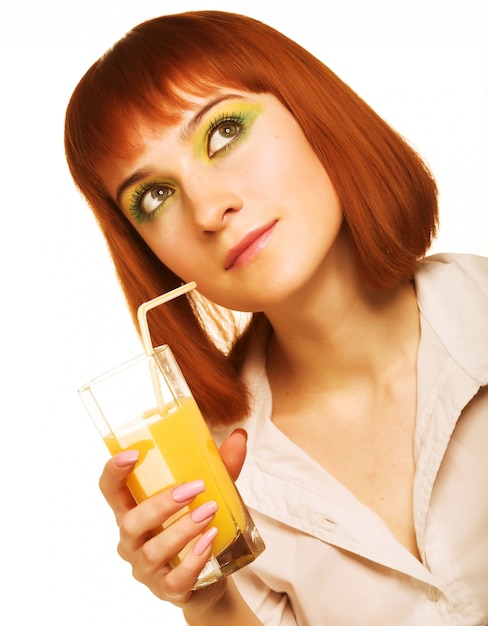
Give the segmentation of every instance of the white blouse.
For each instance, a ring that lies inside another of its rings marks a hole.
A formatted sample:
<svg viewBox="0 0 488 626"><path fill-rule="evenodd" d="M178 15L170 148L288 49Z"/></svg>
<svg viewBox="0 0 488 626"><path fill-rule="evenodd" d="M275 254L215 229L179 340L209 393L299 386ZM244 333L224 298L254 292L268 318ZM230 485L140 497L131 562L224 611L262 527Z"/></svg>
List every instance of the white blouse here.
<svg viewBox="0 0 488 626"><path fill-rule="evenodd" d="M282 433L271 421L271 395L264 366L264 337L247 362L245 376L255 398L251 417L242 424L248 431L248 455L237 485L268 548L256 561L233 576L244 597L265 626L441 626L488 626L488 259L465 255L438 255L423 262L415 278L421 321L421 340L418 359L418 399L414 449L416 468L414 487L414 519L421 562L399 543L383 521Z"/></svg>

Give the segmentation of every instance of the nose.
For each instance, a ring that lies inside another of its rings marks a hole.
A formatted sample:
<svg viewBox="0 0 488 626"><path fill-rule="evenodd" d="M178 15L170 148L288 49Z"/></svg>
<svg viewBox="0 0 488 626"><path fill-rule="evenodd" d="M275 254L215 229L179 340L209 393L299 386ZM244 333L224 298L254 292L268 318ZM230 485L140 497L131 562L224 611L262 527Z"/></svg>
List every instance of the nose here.
<svg viewBox="0 0 488 626"><path fill-rule="evenodd" d="M242 200L237 192L233 188L232 184L222 176L214 172L206 172L198 175L193 174L185 179L185 197L188 210L195 225L201 232L210 233L216 232L223 228L231 215L241 210L242 206Z"/></svg>

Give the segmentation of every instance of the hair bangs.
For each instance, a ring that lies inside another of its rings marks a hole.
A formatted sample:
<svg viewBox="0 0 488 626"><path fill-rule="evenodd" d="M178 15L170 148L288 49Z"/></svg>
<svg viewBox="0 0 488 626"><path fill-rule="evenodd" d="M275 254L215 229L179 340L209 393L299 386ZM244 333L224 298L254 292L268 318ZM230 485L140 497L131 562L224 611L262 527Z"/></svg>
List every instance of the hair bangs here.
<svg viewBox="0 0 488 626"><path fill-rule="evenodd" d="M102 172L106 173L115 161L134 159L143 146L138 138L140 128L149 125L171 126L179 121L183 112L189 109L187 95L206 96L223 87L259 91L263 89L262 81L258 89L252 77L256 54L252 52L251 32L241 38L239 46L235 45L235 32L225 26L225 19L199 28L199 22L188 23L176 16L163 19L157 18L131 30L88 70L74 91L67 109L66 122L66 154L73 178L84 194L90 196L90 192L106 194L101 179Z"/></svg>

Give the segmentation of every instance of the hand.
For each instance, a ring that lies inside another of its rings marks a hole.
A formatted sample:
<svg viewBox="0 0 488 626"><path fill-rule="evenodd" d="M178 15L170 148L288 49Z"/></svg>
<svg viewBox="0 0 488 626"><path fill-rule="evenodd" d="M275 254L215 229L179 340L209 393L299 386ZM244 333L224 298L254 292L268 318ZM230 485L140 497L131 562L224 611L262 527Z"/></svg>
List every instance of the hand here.
<svg viewBox="0 0 488 626"><path fill-rule="evenodd" d="M101 491L114 512L120 530L119 555L131 564L134 577L147 586L157 597L194 612L218 602L223 596L226 586L226 579L197 591L191 591L201 570L210 556L212 541L212 528L207 529L200 539L175 568L171 568L168 564L186 545L205 530L211 523L214 514L210 511L208 517L193 519L190 513L185 514L163 531L158 532L164 522L193 501L197 494L202 492L203 484L197 480L179 487L165 490L137 505L126 485L126 480L137 459L137 452L127 451L111 459L106 465L100 480ZM233 479L237 478L245 458L247 437L245 431L238 429L225 440L220 449L222 457Z"/></svg>

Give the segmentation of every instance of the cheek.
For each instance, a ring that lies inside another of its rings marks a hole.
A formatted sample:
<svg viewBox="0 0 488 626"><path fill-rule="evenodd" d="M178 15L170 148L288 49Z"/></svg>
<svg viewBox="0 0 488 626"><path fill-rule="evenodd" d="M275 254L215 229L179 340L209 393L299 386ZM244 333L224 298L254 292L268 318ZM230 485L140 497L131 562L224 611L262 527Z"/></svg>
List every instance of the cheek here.
<svg viewBox="0 0 488 626"><path fill-rule="evenodd" d="M180 242L184 241L183 235L178 228L173 227L169 228L163 228L161 223L161 228L157 228L155 224L150 224L146 232L141 228L140 234L146 243L161 262L173 272L184 279L182 272L185 266L185 262L188 258L187 250L187 246L183 246Z"/></svg>
<svg viewBox="0 0 488 626"><path fill-rule="evenodd" d="M320 161L304 136L298 132L290 137L286 136L279 136L275 137L270 150L260 163L255 163L255 170L266 172L274 180L279 180L287 189L297 193L306 193L319 183L321 187L324 183L328 183L328 177ZM278 192L279 188L274 190Z"/></svg>

